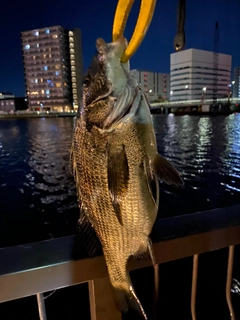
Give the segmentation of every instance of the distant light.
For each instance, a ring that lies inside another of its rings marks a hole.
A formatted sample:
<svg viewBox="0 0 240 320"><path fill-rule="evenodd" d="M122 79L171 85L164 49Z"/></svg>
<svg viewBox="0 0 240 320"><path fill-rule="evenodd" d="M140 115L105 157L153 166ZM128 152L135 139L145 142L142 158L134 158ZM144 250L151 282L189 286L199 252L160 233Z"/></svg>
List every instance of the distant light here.
<svg viewBox="0 0 240 320"><path fill-rule="evenodd" d="M48 114L49 112L50 111L45 112Z"/></svg>
<svg viewBox="0 0 240 320"><path fill-rule="evenodd" d="M149 89L150 94L152 91L152 89Z"/></svg>
<svg viewBox="0 0 240 320"><path fill-rule="evenodd" d="M185 89L189 88L188 87L188 85L185 85Z"/></svg>
<svg viewBox="0 0 240 320"><path fill-rule="evenodd" d="M205 87L204 86L202 90L205 92L207 88Z"/></svg>
<svg viewBox="0 0 240 320"><path fill-rule="evenodd" d="M235 83L235 81L232 81L232 85L236 84Z"/></svg>
<svg viewBox="0 0 240 320"><path fill-rule="evenodd" d="M39 36L39 31L35 31L34 34L34 36Z"/></svg>
<svg viewBox="0 0 240 320"><path fill-rule="evenodd" d="M171 96L173 93L173 91L170 91Z"/></svg>
<svg viewBox="0 0 240 320"><path fill-rule="evenodd" d="M46 34L50 34L50 30L48 29L46 29L45 32Z"/></svg>
<svg viewBox="0 0 240 320"><path fill-rule="evenodd" d="M236 103L236 106L238 106L238 103Z"/></svg>
<svg viewBox="0 0 240 320"><path fill-rule="evenodd" d="M25 44L25 49L28 50L30 49L30 45L28 43L26 46Z"/></svg>

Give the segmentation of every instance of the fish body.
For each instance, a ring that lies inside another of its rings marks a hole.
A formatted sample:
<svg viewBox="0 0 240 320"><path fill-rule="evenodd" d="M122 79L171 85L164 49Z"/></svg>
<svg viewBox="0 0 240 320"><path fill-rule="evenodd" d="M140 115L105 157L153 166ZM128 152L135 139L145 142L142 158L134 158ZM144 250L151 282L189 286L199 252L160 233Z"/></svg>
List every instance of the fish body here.
<svg viewBox="0 0 240 320"><path fill-rule="evenodd" d="M148 255L154 262L154 258L150 234L157 215L158 207L158 177L169 183L182 184L181 178L178 173L167 161L158 154L154 129L147 99L136 81L130 73L129 64L121 64L120 59L127 45L126 40L122 38L115 42L108 44L99 38L96 44L98 52L85 76L83 84L83 103L79 111L76 123L71 152L72 161L80 205L80 226L87 222L94 229L102 247L117 306L121 311L126 312L131 306L142 314L143 318L148 319L134 291L127 269L127 264L130 256ZM152 182L156 183L157 196L154 197L151 186Z"/></svg>

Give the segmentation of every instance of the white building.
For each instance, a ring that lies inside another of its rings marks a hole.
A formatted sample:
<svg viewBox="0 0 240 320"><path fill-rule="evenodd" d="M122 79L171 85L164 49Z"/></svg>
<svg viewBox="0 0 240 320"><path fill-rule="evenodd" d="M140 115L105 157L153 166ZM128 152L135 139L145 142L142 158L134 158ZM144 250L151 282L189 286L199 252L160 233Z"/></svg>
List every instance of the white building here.
<svg viewBox="0 0 240 320"><path fill-rule="evenodd" d="M214 53L212 52L194 49L188 49L171 54L170 61L170 101L182 100L199 99L203 97L209 99L213 98L213 93L214 81L217 73L217 86L216 97L227 97L229 90L229 85L231 82L231 63L232 57L229 55L219 53L218 58L218 71L214 70L213 63Z"/></svg>
<svg viewBox="0 0 240 320"><path fill-rule="evenodd" d="M170 75L168 74L158 73L145 71L134 69L132 71L131 69L131 74L136 78L139 84L143 89L149 100L151 102L155 101L160 97L164 99L169 99L170 91Z"/></svg>

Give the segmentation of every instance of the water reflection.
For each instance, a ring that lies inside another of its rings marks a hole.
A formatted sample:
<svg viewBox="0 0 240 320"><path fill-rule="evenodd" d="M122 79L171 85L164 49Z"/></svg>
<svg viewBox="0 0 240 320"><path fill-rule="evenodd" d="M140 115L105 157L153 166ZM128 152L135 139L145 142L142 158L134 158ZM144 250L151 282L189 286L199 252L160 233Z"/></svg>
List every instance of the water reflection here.
<svg viewBox="0 0 240 320"><path fill-rule="evenodd" d="M48 119L35 119L1 120L0 127L0 245L32 241L74 233L79 213L74 182L69 167L69 150L71 143L74 119L70 118L52 118ZM161 189L159 217L165 217L199 211L224 206L240 203L240 113L239 115L208 117L191 116L157 115L153 116L159 152L173 163L181 173L186 183L184 189L178 189L162 184Z"/></svg>

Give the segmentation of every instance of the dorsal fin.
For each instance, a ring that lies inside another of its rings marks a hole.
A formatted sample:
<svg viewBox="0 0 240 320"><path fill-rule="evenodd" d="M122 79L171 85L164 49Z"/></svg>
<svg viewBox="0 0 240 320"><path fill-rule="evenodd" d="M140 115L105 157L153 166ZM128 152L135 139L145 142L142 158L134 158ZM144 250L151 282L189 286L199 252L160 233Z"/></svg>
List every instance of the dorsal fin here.
<svg viewBox="0 0 240 320"><path fill-rule="evenodd" d="M129 177L129 170L127 158L124 145L119 146L117 149L113 148L108 144L108 169L107 167L108 173L108 186L113 206L117 217L120 224L123 224L121 212L121 202L123 198L127 193Z"/></svg>
<svg viewBox="0 0 240 320"><path fill-rule="evenodd" d="M86 250L86 252L91 258L96 256L102 254L101 243L96 234L96 233L82 207L80 209L80 217L78 221L78 228L77 226L78 231L76 236L76 240L80 247L81 247Z"/></svg>

